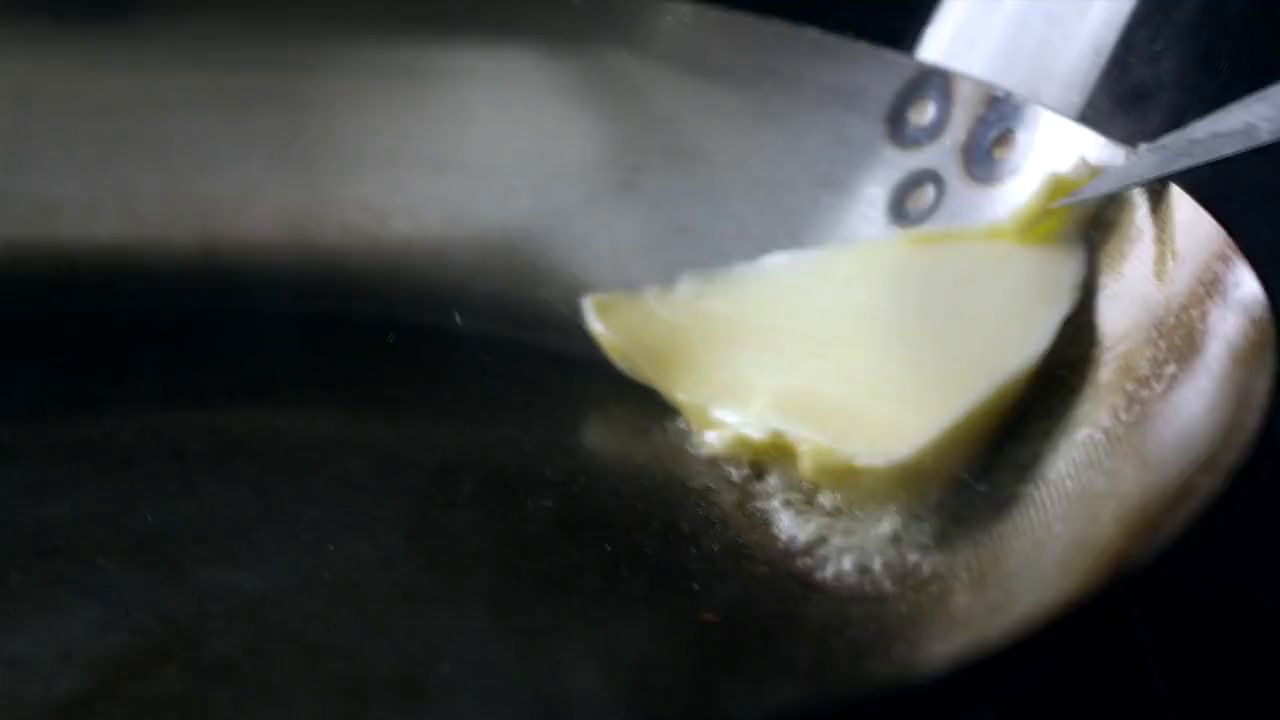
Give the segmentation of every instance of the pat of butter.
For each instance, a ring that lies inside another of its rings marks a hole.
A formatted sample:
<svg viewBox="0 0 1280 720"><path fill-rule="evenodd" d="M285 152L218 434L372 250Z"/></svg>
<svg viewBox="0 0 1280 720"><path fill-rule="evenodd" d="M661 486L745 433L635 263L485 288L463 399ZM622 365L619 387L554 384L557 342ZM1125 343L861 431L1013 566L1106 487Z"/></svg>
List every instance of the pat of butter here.
<svg viewBox="0 0 1280 720"><path fill-rule="evenodd" d="M987 228L784 251L715 271L689 274L671 285L630 292L593 293L582 298L582 312L589 332L617 368L660 393L685 416L699 444L710 454L785 463L810 480L862 497L893 497L949 476L980 449L1050 346L1080 296L1087 254L1062 210L1043 210L1044 199L1012 222Z"/></svg>

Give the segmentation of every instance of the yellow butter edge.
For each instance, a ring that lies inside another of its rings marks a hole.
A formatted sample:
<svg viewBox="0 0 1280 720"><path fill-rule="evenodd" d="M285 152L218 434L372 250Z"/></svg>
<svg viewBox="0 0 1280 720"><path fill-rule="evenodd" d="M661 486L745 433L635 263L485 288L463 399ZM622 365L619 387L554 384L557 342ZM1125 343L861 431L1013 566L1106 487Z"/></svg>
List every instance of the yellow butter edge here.
<svg viewBox="0 0 1280 720"><path fill-rule="evenodd" d="M1085 165L1069 174L1055 174L1048 177L1034 195L1006 220L979 226L925 230L905 233L902 239L911 242L932 242L981 239L1001 239L1023 244L1043 244L1057 240L1073 227L1083 214L1080 206L1053 207L1055 203L1070 196L1097 176L1100 169L1090 165Z"/></svg>
<svg viewBox="0 0 1280 720"><path fill-rule="evenodd" d="M780 430L761 437L753 437L710 419L700 404L667 400L673 404L689 424L698 449L713 457L759 462L767 466L793 472L806 481L864 502L896 502L925 497L948 484L989 447L982 441L996 432L1032 377L1033 365L1024 372L1012 377L935 437L898 459L872 462L860 461L825 443L790 437ZM703 432L726 432L731 441L709 448L703 441Z"/></svg>
<svg viewBox="0 0 1280 720"><path fill-rule="evenodd" d="M862 463L828 444L790 436L780 430L756 437L714 419L704 405L657 388L644 371L621 348L597 313L600 304L636 293L599 292L585 294L579 303L588 332L616 369L658 393L683 416L701 448L718 457L755 461L792 469L807 481L866 499L893 499L916 494L945 480L948 473L939 470L954 471L971 459L962 455L964 447L979 453L981 443L972 441L993 431L1007 408L1018 398L1032 371L1012 379L964 415L938 437L899 463L876 464ZM1088 167L1074 174L1050 176L1034 196L1006 221L966 228L936 230L905 234L902 239L909 242L934 242L970 239L1003 239L1024 244L1049 243L1061 238L1082 214L1078 206L1052 207L1055 202L1071 194L1091 180L1098 170ZM704 442L705 434L724 431L730 440L712 448Z"/></svg>

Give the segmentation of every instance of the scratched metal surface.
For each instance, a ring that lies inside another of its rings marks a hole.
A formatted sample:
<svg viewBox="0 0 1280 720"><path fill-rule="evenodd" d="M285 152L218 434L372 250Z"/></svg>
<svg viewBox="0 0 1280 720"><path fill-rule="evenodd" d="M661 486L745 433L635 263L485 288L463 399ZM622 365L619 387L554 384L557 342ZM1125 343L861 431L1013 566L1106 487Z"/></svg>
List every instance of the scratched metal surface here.
<svg viewBox="0 0 1280 720"><path fill-rule="evenodd" d="M0 692L13 717L273 714L645 716L692 713L743 718L830 693L857 693L948 669L1037 625L1173 535L1230 477L1263 417L1275 363L1273 323L1255 275L1214 221L1178 189L1127 196L1094 224L1095 283L992 453L935 506L843 515L786 479L726 469L689 456L667 408L602 365L577 327L573 301L583 288L641 283L776 248L891 233L902 182L942 182L932 226L991 220L1022 204L1047 173L1119 156L1121 149L1076 124L955 77L918 81L922 67L868 46L757 18L674 4L491 2L483 15L441 7L405 10L390 24L335 5L310 21L194 5L99 28L44 26L13 18L0 25L0 287L8 336L0 427ZM944 89L939 127L903 131L892 111L908 88ZM998 162L984 152L1005 127L1015 132L1015 149Z"/></svg>

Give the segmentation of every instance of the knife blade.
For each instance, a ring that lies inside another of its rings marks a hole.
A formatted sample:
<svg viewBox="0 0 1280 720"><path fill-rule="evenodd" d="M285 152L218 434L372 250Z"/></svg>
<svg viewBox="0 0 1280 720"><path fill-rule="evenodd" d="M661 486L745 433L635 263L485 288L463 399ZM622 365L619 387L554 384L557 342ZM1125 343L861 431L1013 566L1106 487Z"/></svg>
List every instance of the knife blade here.
<svg viewBox="0 0 1280 720"><path fill-rule="evenodd" d="M1149 143L1138 146L1123 164L1099 168L1100 172L1089 182L1072 194L1057 202L1055 206L1064 206L1099 198L1165 178L1183 171L1233 156L1280 140L1280 83L1276 83L1244 97Z"/></svg>

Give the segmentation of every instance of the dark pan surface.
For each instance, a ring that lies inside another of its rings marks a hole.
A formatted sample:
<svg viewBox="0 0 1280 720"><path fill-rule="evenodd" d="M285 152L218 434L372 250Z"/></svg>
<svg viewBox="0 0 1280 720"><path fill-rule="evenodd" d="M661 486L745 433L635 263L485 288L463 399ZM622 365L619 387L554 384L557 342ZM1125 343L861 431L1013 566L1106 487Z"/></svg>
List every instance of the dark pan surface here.
<svg viewBox="0 0 1280 720"><path fill-rule="evenodd" d="M712 505L692 502L686 485L600 460L578 438L583 415L608 406L661 419L666 413L652 397L603 368L496 341L433 330L383 313L351 317L288 306L291 289L270 276L212 272L155 274L121 271L55 274L10 271L3 280L3 322L10 341L0 369L0 569L0 701L9 717L400 717L430 711L433 717L633 717L693 713L749 715L874 672L878 634L840 594L817 592L781 558L734 539Z"/></svg>

